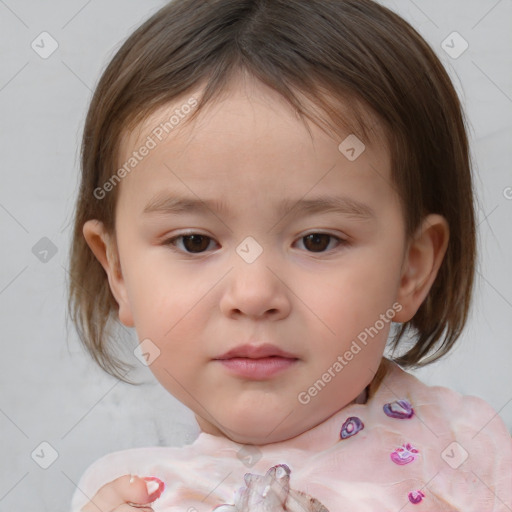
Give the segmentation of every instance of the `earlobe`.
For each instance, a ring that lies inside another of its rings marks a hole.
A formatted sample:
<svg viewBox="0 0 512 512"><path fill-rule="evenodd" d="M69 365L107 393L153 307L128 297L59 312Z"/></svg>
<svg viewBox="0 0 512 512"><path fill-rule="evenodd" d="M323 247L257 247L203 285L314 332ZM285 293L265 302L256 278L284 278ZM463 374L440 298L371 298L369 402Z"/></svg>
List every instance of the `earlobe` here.
<svg viewBox="0 0 512 512"><path fill-rule="evenodd" d="M84 222L83 234L86 241L91 250L103 267L106 273L111 291L115 299L119 306L119 318L122 323L130 328L134 326L133 319L119 262L119 258L117 248L115 242L105 228L102 222L95 219Z"/></svg>
<svg viewBox="0 0 512 512"><path fill-rule="evenodd" d="M427 296L436 278L447 249L449 237L449 227L445 218L437 214L430 214L424 220L409 244L404 259L400 285L397 297L397 301L402 305L402 309L395 317L395 322L406 322L411 320Z"/></svg>

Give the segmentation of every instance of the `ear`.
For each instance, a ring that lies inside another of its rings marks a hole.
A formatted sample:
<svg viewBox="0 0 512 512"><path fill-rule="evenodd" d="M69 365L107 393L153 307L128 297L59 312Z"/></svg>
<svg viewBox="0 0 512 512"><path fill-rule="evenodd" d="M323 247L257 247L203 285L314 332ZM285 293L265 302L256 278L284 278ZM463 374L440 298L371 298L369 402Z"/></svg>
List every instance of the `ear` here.
<svg viewBox="0 0 512 512"><path fill-rule="evenodd" d="M83 228L83 235L88 245L96 257L103 267L107 275L110 288L119 306L119 318L122 323L129 327L134 327L133 317L129 303L125 283L121 271L119 256L115 240L106 230L103 223L94 219L85 222Z"/></svg>
<svg viewBox="0 0 512 512"><path fill-rule="evenodd" d="M411 320L427 296L436 277L447 249L449 237L449 227L445 218L437 214L430 214L425 218L412 240L408 244L402 267L401 281L396 301L402 305L402 310L395 315L394 322L406 322Z"/></svg>

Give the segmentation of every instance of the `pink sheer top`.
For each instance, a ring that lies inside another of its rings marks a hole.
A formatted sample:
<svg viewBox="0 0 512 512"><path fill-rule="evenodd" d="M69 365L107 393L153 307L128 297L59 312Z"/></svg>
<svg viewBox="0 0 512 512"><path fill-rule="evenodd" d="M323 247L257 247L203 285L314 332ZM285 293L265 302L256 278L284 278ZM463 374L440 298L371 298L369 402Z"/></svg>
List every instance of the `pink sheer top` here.
<svg viewBox="0 0 512 512"><path fill-rule="evenodd" d="M155 512L210 512L218 505L232 505L218 509L249 512L256 511L306 510L374 512L433 512L448 511L471 512L512 512L512 438L500 416L486 401L473 396L464 396L445 387L426 385L394 363L387 361L388 370L376 389L371 388L366 403L352 403L315 427L294 438L282 442L259 446L243 445L202 432L192 444L181 447L152 447L123 450L106 455L91 465L83 475L72 499L72 512L79 512L100 487L122 475L156 476L167 485L161 497L151 505ZM302 499L311 508L298 507ZM272 484L277 478L277 492Z"/></svg>

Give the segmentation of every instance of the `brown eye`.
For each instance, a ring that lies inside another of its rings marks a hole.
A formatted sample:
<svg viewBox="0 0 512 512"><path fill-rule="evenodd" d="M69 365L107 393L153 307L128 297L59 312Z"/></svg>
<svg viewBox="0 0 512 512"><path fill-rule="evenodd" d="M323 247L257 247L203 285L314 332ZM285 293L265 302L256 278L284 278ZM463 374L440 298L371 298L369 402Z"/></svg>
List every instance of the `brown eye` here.
<svg viewBox="0 0 512 512"><path fill-rule="evenodd" d="M325 233L312 233L301 238L307 250L311 252L324 252L329 246L331 239L336 240L339 244L343 244L346 242L339 238L329 234Z"/></svg>
<svg viewBox="0 0 512 512"><path fill-rule="evenodd" d="M209 244L212 239L207 236L199 234L194 234L190 235L181 235L170 239L164 244L169 245L177 246L176 240L182 240L182 245L185 249L178 249L181 251L186 253L197 254L204 252L208 248Z"/></svg>

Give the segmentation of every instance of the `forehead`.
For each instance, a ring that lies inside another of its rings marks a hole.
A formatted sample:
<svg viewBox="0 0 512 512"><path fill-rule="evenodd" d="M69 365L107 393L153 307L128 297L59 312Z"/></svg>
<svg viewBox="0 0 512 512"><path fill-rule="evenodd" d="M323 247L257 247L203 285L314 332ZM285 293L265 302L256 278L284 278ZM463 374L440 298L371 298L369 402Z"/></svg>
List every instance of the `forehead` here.
<svg viewBox="0 0 512 512"><path fill-rule="evenodd" d="M347 131L340 130L334 134L329 134L313 123L308 122L311 134L290 104L275 91L255 80L240 79L231 83L219 97L207 104L192 123L187 121L204 91L202 87L181 96L157 110L133 130L124 134L121 143L118 164L122 166L151 139L152 150L137 164L137 169L122 180L122 188L132 188L131 194L141 195L144 190L155 193L167 181L176 182L176 177L186 175L187 183L195 186L201 178L201 188L219 192L226 189L221 186L223 180L238 181L240 186L260 185L268 190L280 188L280 194L295 186L297 194L308 192L304 188L307 181L312 187L324 173L331 180L333 173L328 173L334 164L341 165L347 175L355 173L371 187L390 183L389 152L378 123L368 112L367 117L375 137L364 141L364 151L356 161L350 161L343 152L350 149L361 150L357 145L359 138ZM308 106L316 113L321 114L311 101ZM328 179L324 178L324 185L328 187Z"/></svg>
<svg viewBox="0 0 512 512"><path fill-rule="evenodd" d="M158 143L173 139L178 143L182 143L184 138L197 135L206 123L218 131L229 133L230 129L235 130L239 127L255 128L251 124L257 117L266 132L273 127L269 125L264 126L265 122L286 127L290 137L300 128L305 128L299 114L281 95L271 88L243 72L239 72L232 77L215 98L211 99L202 109L197 118L190 123L188 120L204 92L206 81L200 82L195 89L175 98L167 104L157 109L133 129L121 134L119 155L122 157L142 144L148 135L152 135ZM338 116L337 120L329 119L316 103L299 91L293 90L295 94L310 113L321 120L321 130L326 129L332 139L331 143L338 143L354 132L363 140L366 146L373 146L377 149L387 150L388 141L387 134L376 114L354 97L343 101L325 92L324 98L329 98ZM307 124L317 131L320 127L308 120ZM338 124L341 119L342 127ZM358 118L353 117L356 112Z"/></svg>

